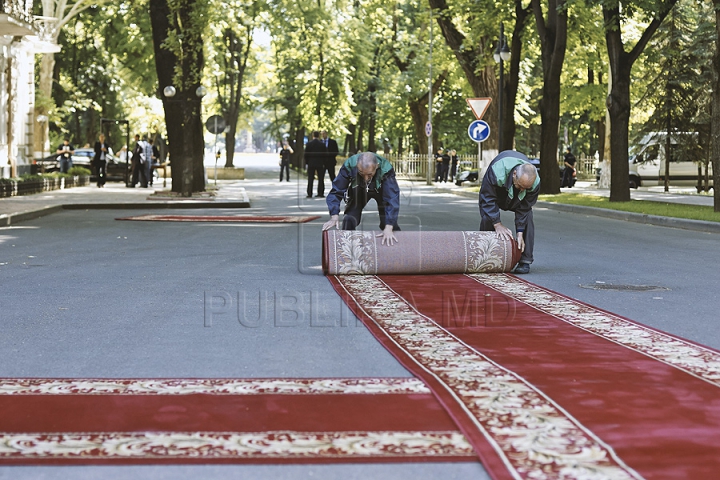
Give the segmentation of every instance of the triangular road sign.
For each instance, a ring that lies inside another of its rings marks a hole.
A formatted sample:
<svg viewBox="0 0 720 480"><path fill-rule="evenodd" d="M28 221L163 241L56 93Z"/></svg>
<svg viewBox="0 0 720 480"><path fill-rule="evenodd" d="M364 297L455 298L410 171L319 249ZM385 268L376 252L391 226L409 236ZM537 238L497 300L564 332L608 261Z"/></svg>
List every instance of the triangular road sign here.
<svg viewBox="0 0 720 480"><path fill-rule="evenodd" d="M481 120L492 100L491 98L468 98L466 100L471 109L478 120Z"/></svg>

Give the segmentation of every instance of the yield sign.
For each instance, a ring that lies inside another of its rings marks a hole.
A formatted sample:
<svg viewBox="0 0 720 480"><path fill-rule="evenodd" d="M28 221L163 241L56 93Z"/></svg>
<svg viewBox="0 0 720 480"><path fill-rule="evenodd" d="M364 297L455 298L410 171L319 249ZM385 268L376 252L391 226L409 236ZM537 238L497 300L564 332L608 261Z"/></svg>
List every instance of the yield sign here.
<svg viewBox="0 0 720 480"><path fill-rule="evenodd" d="M478 120L481 120L492 100L491 98L468 98L466 100L471 109Z"/></svg>

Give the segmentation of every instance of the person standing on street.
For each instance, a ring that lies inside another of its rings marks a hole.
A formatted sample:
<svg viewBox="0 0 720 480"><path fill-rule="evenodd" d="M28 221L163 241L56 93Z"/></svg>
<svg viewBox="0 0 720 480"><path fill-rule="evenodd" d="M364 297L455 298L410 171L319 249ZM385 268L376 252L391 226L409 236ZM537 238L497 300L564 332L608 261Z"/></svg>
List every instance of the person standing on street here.
<svg viewBox="0 0 720 480"><path fill-rule="evenodd" d="M458 157L455 149L450 149L449 154L451 160L450 181L453 182L457 174Z"/></svg>
<svg viewBox="0 0 720 480"><path fill-rule="evenodd" d="M576 162L576 159L572 152L570 147L568 146L564 155L564 166L565 166L561 183L561 187L573 188L576 178L576 170L575 166Z"/></svg>
<svg viewBox="0 0 720 480"><path fill-rule="evenodd" d="M316 172L318 177L317 197L325 197L324 192L325 162L327 150L324 144L320 139L320 131L312 131L312 140L306 145L304 157L307 168L308 181L307 190L307 198L311 198L313 193L313 186Z"/></svg>
<svg viewBox="0 0 720 480"><path fill-rule="evenodd" d="M60 173L68 173L69 169L72 168L72 155L75 149L73 145L69 143L69 139L65 138L62 144L58 148L56 152L59 155L57 159L60 164Z"/></svg>
<svg viewBox="0 0 720 480"><path fill-rule="evenodd" d="M291 146L289 145L287 140L283 140L283 144L281 149L279 153L280 159L280 182L284 181L283 180L283 174L285 171L286 175L287 182L290 182L290 156L294 152Z"/></svg>
<svg viewBox="0 0 720 480"><path fill-rule="evenodd" d="M480 222L480 231L495 231L500 238L513 239L512 231L501 223L500 210L511 211L515 213L515 224L518 248L522 251L521 258L513 273L520 274L530 273L530 265L533 261L534 237L534 226L532 209L538 198L540 187L540 180L535 166L530 163L524 154L511 150L506 150L495 157L486 170L482 183L479 195Z"/></svg>
<svg viewBox="0 0 720 480"><path fill-rule="evenodd" d="M108 157L110 150L109 144L105 141L105 135L101 133L99 136L97 141L94 146L94 152L93 165L95 168L97 176L97 184L98 188L103 188L106 181L106 170Z"/></svg>
<svg viewBox="0 0 720 480"><path fill-rule="evenodd" d="M337 159L336 158L339 152L339 148L335 139L329 138L327 131L323 130L321 134L322 136L322 140L327 150L327 157L325 163L325 168L327 171L330 178L330 182L332 183L336 176L335 171Z"/></svg>
<svg viewBox="0 0 720 480"><path fill-rule="evenodd" d="M134 188L139 181L141 187L147 188L148 180L146 174L146 169L143 157L143 147L142 142L140 139L140 135L136 134L135 137L135 146L132 152L132 178L130 187Z"/></svg>

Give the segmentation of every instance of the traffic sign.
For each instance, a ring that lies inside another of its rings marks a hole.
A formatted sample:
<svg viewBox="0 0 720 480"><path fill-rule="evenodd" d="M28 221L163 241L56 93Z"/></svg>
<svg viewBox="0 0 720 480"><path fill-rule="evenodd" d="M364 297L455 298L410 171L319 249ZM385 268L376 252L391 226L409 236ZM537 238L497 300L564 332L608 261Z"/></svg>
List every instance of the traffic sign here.
<svg viewBox="0 0 720 480"><path fill-rule="evenodd" d="M206 120L205 126L209 132L216 135L222 133L226 127L226 123L223 117L219 115L213 115Z"/></svg>
<svg viewBox="0 0 720 480"><path fill-rule="evenodd" d="M493 99L488 97L486 98L470 98L466 99L469 106L478 120L481 120L490 104Z"/></svg>
<svg viewBox="0 0 720 480"><path fill-rule="evenodd" d="M425 125L425 132L427 137L430 137L432 134L432 125L430 121L427 121Z"/></svg>
<svg viewBox="0 0 720 480"><path fill-rule="evenodd" d="M482 120L476 120L471 123L468 128L468 134L470 138L474 141L478 143L485 141L489 137L490 133L490 128L488 123Z"/></svg>

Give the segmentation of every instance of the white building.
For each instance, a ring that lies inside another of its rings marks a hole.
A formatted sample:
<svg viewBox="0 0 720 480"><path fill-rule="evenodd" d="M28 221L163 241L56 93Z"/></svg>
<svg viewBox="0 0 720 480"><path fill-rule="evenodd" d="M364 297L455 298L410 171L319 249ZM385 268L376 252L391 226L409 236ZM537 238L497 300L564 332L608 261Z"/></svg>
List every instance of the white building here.
<svg viewBox="0 0 720 480"><path fill-rule="evenodd" d="M60 51L58 47L45 40L46 22L42 17L32 17L32 0L3 0L0 4L0 176L5 177L17 176L30 172L30 167L33 161L33 137L35 128L35 81L34 76L35 54Z"/></svg>

